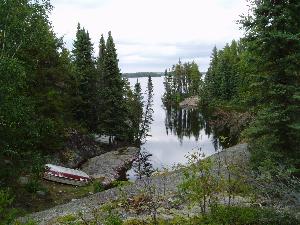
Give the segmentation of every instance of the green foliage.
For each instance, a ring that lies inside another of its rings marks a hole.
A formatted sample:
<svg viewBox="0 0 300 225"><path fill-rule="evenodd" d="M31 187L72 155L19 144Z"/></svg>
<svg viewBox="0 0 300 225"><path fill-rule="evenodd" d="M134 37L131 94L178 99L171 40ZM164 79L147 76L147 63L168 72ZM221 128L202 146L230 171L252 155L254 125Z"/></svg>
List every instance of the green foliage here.
<svg viewBox="0 0 300 225"><path fill-rule="evenodd" d="M25 186L26 191L28 191L30 193L35 193L40 190L42 189L41 185L39 180L33 179L31 179Z"/></svg>
<svg viewBox="0 0 300 225"><path fill-rule="evenodd" d="M112 214L108 216L105 220L104 225L122 225L123 223L123 222L119 216L114 214Z"/></svg>
<svg viewBox="0 0 300 225"><path fill-rule="evenodd" d="M202 153L197 152L187 156L188 161L188 165L183 168L183 176L184 174L183 182L179 186L179 190L192 206L198 204L201 208L201 212L205 213L208 207L215 203L215 196L219 191L218 183L216 178L212 172L212 161L209 159L201 159L204 157Z"/></svg>
<svg viewBox="0 0 300 225"><path fill-rule="evenodd" d="M154 171L152 163L150 162L150 158L153 155L145 151L140 151L137 157L133 163L133 165L132 167L134 171L137 178L141 180L141 179L146 177L150 177L151 175Z"/></svg>
<svg viewBox="0 0 300 225"><path fill-rule="evenodd" d="M278 161L296 165L299 164L299 147L300 133L297 125L300 120L300 103L297 97L300 90L300 78L299 73L300 65L299 61L300 41L298 35L300 31L299 24L300 20L296 12L300 10L300 3L297 1L282 2L266 1L257 2L253 1L252 8L253 13L252 16L244 17L241 22L246 31L246 40L248 48L251 53L253 63L255 67L255 75L253 79L253 93L257 93L257 99L258 103L255 108L257 116L247 133L251 139L252 150L255 149L254 154L259 153L262 161L267 158L271 157ZM266 152L265 156L258 152Z"/></svg>
<svg viewBox="0 0 300 225"><path fill-rule="evenodd" d="M138 145L140 141L139 139L140 131L140 130L143 119L143 110L144 104L142 91L140 83L139 84L138 79L135 85L131 102L129 109L129 118L132 124L131 126L132 136L133 141L135 141Z"/></svg>
<svg viewBox="0 0 300 225"><path fill-rule="evenodd" d="M139 144L144 143L142 142L146 141L146 137L149 135L150 129L151 128L150 125L152 124L153 120L153 111L154 113L153 106L153 94L154 96L153 89L153 85L151 76L148 77L147 89L146 94L147 92L147 100L145 104L144 102L145 107L144 111L142 115L142 119L139 130L138 141Z"/></svg>
<svg viewBox="0 0 300 225"><path fill-rule="evenodd" d="M102 91L100 92L101 104L103 106L101 114L101 120L98 125L98 129L102 133L112 137L114 136L120 139L126 138L126 131L128 130L128 126L126 123L127 116L126 118L127 111L126 102L124 97L126 93L125 92L125 84L121 76L120 70L118 66L118 60L115 46L113 38L110 31L108 37L106 43L105 53L103 61L102 76Z"/></svg>
<svg viewBox="0 0 300 225"><path fill-rule="evenodd" d="M105 189L103 185L100 181L94 181L93 184L93 192L96 193L104 191Z"/></svg>
<svg viewBox="0 0 300 225"><path fill-rule="evenodd" d="M159 225L181 225L185 224L194 225L199 225L203 224L210 225L233 225L231 224L240 225L266 225L264 224L273 225L291 225L298 224L300 221L293 216L289 214L275 211L267 209L250 207L226 206L214 206L210 212L204 215L198 215L191 217L180 216L176 216L168 220L164 219L159 219L158 222ZM135 219L137 218L124 221L123 225L151 225L154 223L149 219Z"/></svg>
<svg viewBox="0 0 300 225"><path fill-rule="evenodd" d="M78 219L77 216L73 215L74 214L70 214L65 216L64 216L57 219L57 222L62 225L79 225L80 223L75 221L79 220Z"/></svg>
<svg viewBox="0 0 300 225"><path fill-rule="evenodd" d="M213 100L214 101L220 100L223 101L231 101L238 97L239 89L246 84L241 82L242 73L239 66L242 51L241 50L241 44L233 40L230 45L226 44L224 48L218 51L216 47L214 47L211 58L210 66L205 77L204 96L204 100L209 101Z"/></svg>
<svg viewBox="0 0 300 225"><path fill-rule="evenodd" d="M14 199L9 192L9 191L1 189L0 190L0 224L3 225L11 223L14 219L15 218L16 210L12 209L11 206L14 200Z"/></svg>
<svg viewBox="0 0 300 225"><path fill-rule="evenodd" d="M300 134L299 127L300 116L299 100L298 96L300 92L299 59L300 41L298 36L299 32L299 18L295 12L299 11L300 6L298 2L251 1L250 12L248 16L243 16L240 22L247 33L239 42L233 41L221 50L213 49L210 66L206 75L204 87L201 91L201 98L203 105L217 105L231 104L253 113L255 117L249 129L246 130L245 135L250 142L250 146L255 166L259 166L259 162L269 158L291 165L299 165L299 156L298 158Z"/></svg>
<svg viewBox="0 0 300 225"><path fill-rule="evenodd" d="M219 206L212 208L211 213L203 218L203 223L205 222L209 224L222 224L226 225L237 224L242 224L240 225L249 224L257 225L261 224L280 225L288 225L297 224L297 219L291 215L283 213L278 213L272 210L247 207L229 206L231 207L225 206Z"/></svg>
<svg viewBox="0 0 300 225"><path fill-rule="evenodd" d="M174 65L170 71L165 70L165 82L164 80L165 92L163 98L163 102L170 104L177 104L185 98L199 94L202 85L201 74L199 71L198 65L193 61L192 63L186 63L182 64L180 60L179 60L178 64Z"/></svg>
<svg viewBox="0 0 300 225"><path fill-rule="evenodd" d="M120 181L116 180L118 181L113 181L112 184L112 186L121 188L122 187L127 186L133 183L130 181Z"/></svg>
<svg viewBox="0 0 300 225"><path fill-rule="evenodd" d="M92 55L93 53L93 48L90 37L88 32L78 24L77 28L76 39L73 44L74 48L72 51L73 55L73 62L75 70L74 83L74 94L76 97L73 108L76 118L79 122L84 124L92 131L96 129L97 120L96 113L94 105L98 97L97 93L96 70L94 60Z"/></svg>
<svg viewBox="0 0 300 225"><path fill-rule="evenodd" d="M5 1L0 3L1 24L0 39L1 50L0 55L0 69L1 73L0 82L0 102L2 107L0 108L1 158L6 158L10 163L0 172L1 180L5 181L4 185L13 186L14 178L18 178L19 172L25 173L32 170L35 164L34 160L42 161L40 156L46 155L49 151L53 151L60 148L63 140L63 128L65 124L65 111L66 107L64 103L63 98L67 101L66 95L58 94L64 91L64 87L57 84L67 80L66 76L61 76L64 72L63 67L63 63L60 59L61 56L58 51L61 46L61 42L55 37L48 20L47 14L51 10L51 6L48 1L36 2L21 0L16 1Z"/></svg>
<svg viewBox="0 0 300 225"><path fill-rule="evenodd" d="M123 73L122 76L126 78L132 78L147 77L151 76L152 77L159 77L163 76L163 74L158 72L138 72L134 73Z"/></svg>

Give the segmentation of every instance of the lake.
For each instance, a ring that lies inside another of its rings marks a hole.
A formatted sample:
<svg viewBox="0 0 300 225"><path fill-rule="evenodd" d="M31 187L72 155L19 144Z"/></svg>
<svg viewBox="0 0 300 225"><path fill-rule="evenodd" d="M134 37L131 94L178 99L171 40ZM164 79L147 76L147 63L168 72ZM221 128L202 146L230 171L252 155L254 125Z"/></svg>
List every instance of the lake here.
<svg viewBox="0 0 300 225"><path fill-rule="evenodd" d="M187 162L186 155L192 152L197 151L201 148L202 152L207 156L213 154L221 148L218 145L218 140L210 133L205 120L199 110L177 109L169 107L164 107L162 100L162 97L164 93L164 77L154 77L152 78L154 89L153 107L154 111L153 117L154 121L151 125L150 135L147 139L146 143L141 146L141 151L146 151L152 155L150 161L155 169L162 169L163 167L170 168L175 164ZM148 77L138 78L144 93L146 90ZM127 175L129 179L134 179L135 175L133 169L128 171ZM133 87L137 80L137 78L130 78L129 81L131 86Z"/></svg>

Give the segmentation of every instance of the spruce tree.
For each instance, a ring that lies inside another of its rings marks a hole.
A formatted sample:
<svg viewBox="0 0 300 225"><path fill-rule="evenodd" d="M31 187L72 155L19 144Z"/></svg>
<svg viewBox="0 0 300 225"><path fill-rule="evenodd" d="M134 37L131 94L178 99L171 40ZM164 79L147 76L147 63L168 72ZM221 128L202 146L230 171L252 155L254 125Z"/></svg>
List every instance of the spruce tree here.
<svg viewBox="0 0 300 225"><path fill-rule="evenodd" d="M113 136L123 139L126 135L125 133L128 127L126 123L126 108L124 96L124 82L122 79L118 63L117 55L115 45L110 31L106 42L106 50L104 58L103 75L103 86L101 94L101 100L103 101L102 118L100 122L99 128L103 134L110 136L110 140Z"/></svg>
<svg viewBox="0 0 300 225"><path fill-rule="evenodd" d="M99 121L103 120L102 109L105 107L102 94L104 82L103 78L104 76L104 61L106 53L106 44L102 33L99 43L99 53L97 58L97 62L96 67L97 65L96 78L96 98L95 102L96 110L95 115L96 113L96 119L95 124L97 134L102 132L101 128L101 122Z"/></svg>
<svg viewBox="0 0 300 225"><path fill-rule="evenodd" d="M104 61L104 60L106 52L106 46L105 41L103 35L102 33L99 44L99 52L97 60L97 71L98 77L100 84L104 81L102 81L103 77L102 79L103 75Z"/></svg>
<svg viewBox="0 0 300 225"><path fill-rule="evenodd" d="M188 93L189 96L194 96L199 94L200 87L201 83L201 73L200 73L198 65L193 61L190 65L190 69L188 74L189 78L189 82Z"/></svg>
<svg viewBox="0 0 300 225"><path fill-rule="evenodd" d="M205 77L205 86L207 98L210 99L215 97L218 96L219 92L218 91L220 87L219 82L217 79L216 69L218 64L218 51L215 45L214 47L211 55L211 59L209 67L207 73Z"/></svg>
<svg viewBox="0 0 300 225"><path fill-rule="evenodd" d="M271 1L263 0L261 1L253 1L253 6L251 15L244 18L242 23L246 31L246 38L251 56L256 67L255 82L253 85L253 92L258 98L259 105L255 108L257 115L257 119L252 125L249 131L252 141L251 145L257 162L267 158L274 158L281 161L290 161L299 166L300 126L300 63L299 59L300 45L300 19L299 15L300 9L300 1Z"/></svg>
<svg viewBox="0 0 300 225"><path fill-rule="evenodd" d="M88 32L78 24L77 28L76 39L74 42L73 57L73 61L75 68L75 76L76 90L75 94L77 98L77 102L74 107L76 117L78 121L87 126L88 130L95 130L95 125L96 117L95 119L96 112L95 103L97 94L96 85L96 74L94 62L93 57L93 46Z"/></svg>
<svg viewBox="0 0 300 225"><path fill-rule="evenodd" d="M149 136L150 128L151 130L151 125L153 121L153 111L154 113L153 106L153 85L151 76L149 74L148 78L147 89L147 101L145 105L145 110L144 110L142 122L140 126L139 140L140 144L144 142L147 136Z"/></svg>
<svg viewBox="0 0 300 225"><path fill-rule="evenodd" d="M131 106L132 110L132 123L133 135L135 143L139 145L141 142L139 135L143 120L143 111L144 103L142 91L141 86L138 80L137 81L134 87L133 97L133 101Z"/></svg>

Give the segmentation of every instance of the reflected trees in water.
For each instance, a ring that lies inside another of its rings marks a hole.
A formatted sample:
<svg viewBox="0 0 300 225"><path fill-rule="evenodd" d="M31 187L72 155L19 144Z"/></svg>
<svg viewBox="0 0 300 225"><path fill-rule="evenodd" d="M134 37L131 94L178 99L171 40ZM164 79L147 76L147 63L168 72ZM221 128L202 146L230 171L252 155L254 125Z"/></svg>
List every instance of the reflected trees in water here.
<svg viewBox="0 0 300 225"><path fill-rule="evenodd" d="M222 130L218 130L211 126L210 127L209 118L203 113L199 111L201 110L194 108L182 108L174 106L169 105L165 105L165 114L166 112L165 123L166 131L167 135L172 134L177 136L181 144L182 144L184 138L193 138L197 141L202 138L201 135L201 131L203 130L205 135L209 137L211 136L214 147L216 151L231 146L235 140L235 138L229 136L229 132L226 129Z"/></svg>

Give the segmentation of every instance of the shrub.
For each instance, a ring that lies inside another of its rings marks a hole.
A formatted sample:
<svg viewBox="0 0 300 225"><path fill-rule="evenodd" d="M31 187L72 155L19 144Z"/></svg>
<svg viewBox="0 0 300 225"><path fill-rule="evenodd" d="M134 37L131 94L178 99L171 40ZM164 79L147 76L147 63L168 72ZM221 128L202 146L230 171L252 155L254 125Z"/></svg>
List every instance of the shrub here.
<svg viewBox="0 0 300 225"><path fill-rule="evenodd" d="M14 199L10 194L8 190L1 190L0 188L0 224L9 224L15 218L16 210L12 209L11 208L11 204L12 204Z"/></svg>
<svg viewBox="0 0 300 225"><path fill-rule="evenodd" d="M93 184L93 192L95 193L104 191L105 189L103 185L100 181L95 181Z"/></svg>

